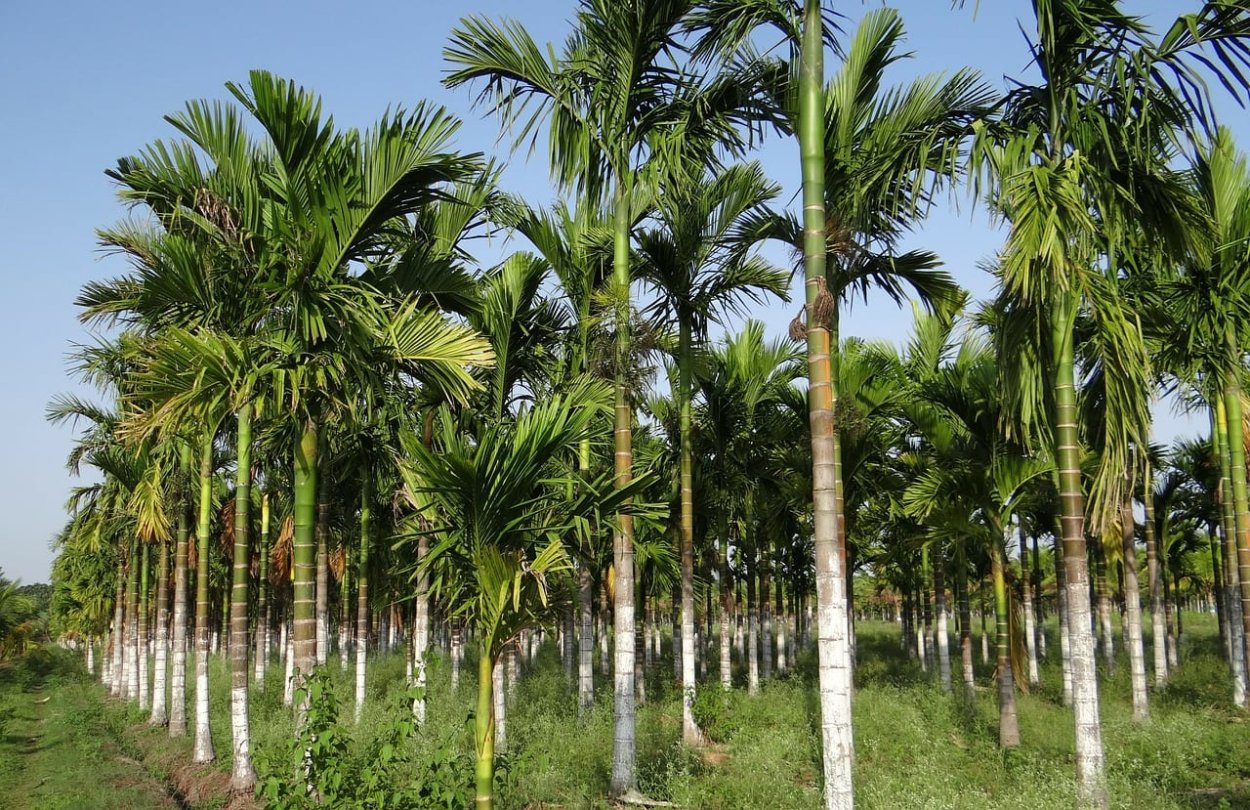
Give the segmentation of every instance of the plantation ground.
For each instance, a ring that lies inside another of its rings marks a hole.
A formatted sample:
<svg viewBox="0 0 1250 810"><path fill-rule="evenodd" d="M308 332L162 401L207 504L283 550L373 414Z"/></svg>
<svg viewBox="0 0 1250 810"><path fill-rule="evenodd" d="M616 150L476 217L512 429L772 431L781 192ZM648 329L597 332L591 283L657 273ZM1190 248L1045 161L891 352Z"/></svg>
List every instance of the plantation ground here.
<svg viewBox="0 0 1250 810"><path fill-rule="evenodd" d="M882 809L1069 808L1073 805L1073 735L1070 714L1061 707L1056 656L1043 667L1043 688L1020 699L1021 749L1005 754L997 751L994 698L987 669L977 664L982 692L974 708L944 696L934 682L901 652L895 626L860 624L855 708L857 806ZM210 769L190 768L190 740L169 741L163 731L144 727L142 714L106 700L100 687L61 669L39 676L5 674L0 693L4 729L0 742L0 805L16 808L101 807L161 808L175 806L171 792L188 807L223 807L229 766L227 682L224 659L213 670L213 734L220 760ZM714 686L699 696L699 713L717 744L701 754L682 748L676 688L666 679L654 678L638 721L640 786L647 795L688 808L818 808L819 798L817 713L813 662L806 658L791 676L767 684L761 696L751 699L739 690L723 698ZM1250 718L1227 707L1228 680L1211 616L1187 616L1182 670L1163 693L1152 693L1152 721L1141 727L1131 721L1126 661L1103 684L1104 745L1116 808L1250 808ZM500 800L504 808L603 808L611 759L611 703L606 689L589 718L579 720L553 648L548 649L523 680L508 719L508 752L502 758ZM460 693L451 694L447 669L436 664L432 676L429 726L408 745L413 762L401 772L451 796L471 780L469 716L474 697L468 661ZM350 684L331 661L350 751L345 769L367 767L402 708L402 657L393 654L370 664L369 707L360 728L351 727ZM274 773L288 770L278 758L292 732L289 712L281 707L281 673L275 668L253 704L254 748ZM655 671L672 673L667 657Z"/></svg>

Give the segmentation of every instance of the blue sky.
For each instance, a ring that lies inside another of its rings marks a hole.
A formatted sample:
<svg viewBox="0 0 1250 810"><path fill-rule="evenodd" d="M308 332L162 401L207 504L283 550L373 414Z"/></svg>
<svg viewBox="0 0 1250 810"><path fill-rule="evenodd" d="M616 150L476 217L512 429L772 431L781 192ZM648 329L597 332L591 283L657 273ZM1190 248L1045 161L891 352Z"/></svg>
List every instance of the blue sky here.
<svg viewBox="0 0 1250 810"><path fill-rule="evenodd" d="M46 580L52 555L48 544L64 521L63 504L72 481L63 464L75 433L44 422L44 407L55 394L78 388L65 369L70 344L90 339L77 320L72 301L81 283L124 269L97 252L93 231L124 216L104 171L119 158L172 131L161 119L191 97L225 98L224 81L244 79L251 68L267 68L319 91L340 125L367 126L389 105L411 105L424 98L434 99L465 118L458 146L507 157L495 123L470 108L470 92L442 89L442 45L461 14L519 18L540 42L563 40L574 5L571 0L435 2L249 2L233 0L194 4L127 0L111 3L72 1L59 3L5 3L0 17L0 246L0 347L0 380L7 382L0 398L0 515L0 569L27 582ZM971 65L997 86L1023 69L1028 59L1016 19L1030 12L1027 0L982 1L978 12L952 11L944 0L899 0L916 58L896 69L894 80ZM994 252L1000 238L967 201L935 213L909 243L937 251L955 277L978 297L989 295L989 281L976 264ZM900 341L907 337L911 314L881 300L855 303L844 334ZM552 195L541 155L527 162L520 154L510 159L506 188L541 202ZM771 176L783 184L789 201L798 183L797 150L792 141L773 139L757 155ZM1196 0L1137 0L1126 7L1157 19L1197 5ZM1162 408L1156 428L1161 441L1198 428ZM1250 115L1229 102L1219 104L1225 120L1250 143ZM780 305L753 312L779 335L794 313ZM872 4L842 1L835 7L849 17L847 27Z"/></svg>

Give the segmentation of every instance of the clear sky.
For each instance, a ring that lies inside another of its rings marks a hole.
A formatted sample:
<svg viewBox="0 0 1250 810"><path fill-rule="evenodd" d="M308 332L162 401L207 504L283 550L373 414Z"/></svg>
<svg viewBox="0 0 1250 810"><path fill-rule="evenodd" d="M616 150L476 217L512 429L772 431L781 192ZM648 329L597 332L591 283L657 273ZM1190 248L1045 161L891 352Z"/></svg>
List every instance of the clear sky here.
<svg viewBox="0 0 1250 810"><path fill-rule="evenodd" d="M44 407L55 394L76 389L65 362L72 343L89 340L71 303L82 282L122 271L116 259L100 259L93 232L124 215L103 170L154 139L173 134L162 118L191 97L225 98L224 81L244 79L251 68L266 68L319 91L340 125L367 126L388 106L433 98L464 117L459 146L505 156L495 122L470 109L468 92L442 89L442 45L461 14L514 15L542 42L563 40L574 5L573 0L402 2L259 2L232 0L193 4L134 0L106 3L71 0L57 3L13 2L0 5L0 336L0 515L0 569L27 582L46 580L52 555L48 545L64 521L63 503L72 481L63 464L75 432L44 422ZM894 70L894 80L970 65L996 85L1025 68L1028 58L1016 18L1030 13L1028 0L985 0L977 11L951 11L946 0L899 0L916 58ZM939 211L910 242L939 252L956 278L979 298L988 295L989 281L976 262L992 254L1000 238L966 201L961 212ZM907 336L911 314L879 300L855 304L843 334L900 341ZM541 156L528 162L519 154L504 177L507 188L540 202L552 196ZM785 186L788 201L798 185L797 149L791 141L772 139L758 155L771 175ZM1127 7L1157 20L1198 5L1197 0L1129 0ZM1162 410L1157 427L1159 440L1194 431L1196 426ZM1250 115L1229 102L1220 104L1225 119L1250 145ZM756 312L779 335L795 312L781 305ZM847 29L872 4L841 0L835 7L848 16Z"/></svg>

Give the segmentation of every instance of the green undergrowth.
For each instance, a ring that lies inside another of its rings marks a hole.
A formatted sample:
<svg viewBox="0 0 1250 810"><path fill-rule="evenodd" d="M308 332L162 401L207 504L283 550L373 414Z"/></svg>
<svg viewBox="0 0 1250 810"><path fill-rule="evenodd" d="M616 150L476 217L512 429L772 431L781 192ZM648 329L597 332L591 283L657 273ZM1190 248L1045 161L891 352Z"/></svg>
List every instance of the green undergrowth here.
<svg viewBox="0 0 1250 810"><path fill-rule="evenodd" d="M887 810L1072 807L1075 799L1072 717L1062 705L1054 625L1051 658L1042 665L1042 686L1019 698L1021 747L1008 752L998 750L992 672L977 659L978 697L974 704L943 694L933 673L923 672L901 649L896 626L865 622L858 627L857 688L854 707L857 807ZM685 809L820 808L820 747L814 656L805 654L789 674L766 683L758 696L748 696L742 685L724 694L713 676L696 697L695 713L713 741L705 750L690 750L680 743L680 700L667 650L654 667L637 723L638 787L647 796ZM1210 616L1187 616L1182 668L1162 692L1151 691L1151 720L1143 725L1132 721L1126 660L1101 685L1108 778L1114 807L1171 810L1250 807L1250 728L1246 715L1230 708L1229 683ZM452 692L446 663L436 659L430 673L427 724L413 728L400 653L371 659L366 710L360 724L353 723L351 666L343 673L334 658L327 667L324 688L334 708L333 717L322 716L330 777L344 783L335 807L459 807L470 790L475 663L466 660L460 690ZM612 750L612 708L607 679L596 672L597 701L589 713L578 715L574 685L566 678L552 644L527 669L507 716L507 746L499 756L499 808L606 808ZM262 805L293 808L308 803L295 787L301 746L295 744L290 710L281 705L281 672L276 665L252 700L253 747L262 777ZM229 771L228 676L225 659L212 661L212 726L221 774ZM168 741L163 730L138 727L136 712L112 703L101 715L177 758L190 756L189 740ZM99 688L73 682L63 687L99 693Z"/></svg>

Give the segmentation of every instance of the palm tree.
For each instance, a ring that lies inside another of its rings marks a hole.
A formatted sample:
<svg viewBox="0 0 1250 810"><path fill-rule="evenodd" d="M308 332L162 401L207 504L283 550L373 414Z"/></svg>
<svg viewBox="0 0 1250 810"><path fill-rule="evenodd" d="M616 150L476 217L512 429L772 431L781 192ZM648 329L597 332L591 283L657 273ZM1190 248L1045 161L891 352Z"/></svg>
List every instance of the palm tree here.
<svg viewBox="0 0 1250 810"><path fill-rule="evenodd" d="M679 454L681 598L681 648L683 703L683 740L693 746L705 741L694 719L692 709L696 687L694 623L694 504L692 426L695 354L702 349L710 322L721 322L725 314L739 310L747 300L759 303L770 293L786 299L787 274L750 254L741 229L779 190L766 180L758 164L745 164L690 183L679 180L658 197L654 225L639 235L640 276L656 293L649 309L653 317L678 326L676 399L679 423Z"/></svg>
<svg viewBox="0 0 1250 810"><path fill-rule="evenodd" d="M557 616L554 578L570 566L559 528L572 516L563 497L565 481L555 474L554 460L574 451L591 430L595 414L606 409L609 395L604 386L581 382L514 417L492 422L474 437L459 431L446 410L437 422L432 448L412 433L404 434L401 471L413 502L429 518L434 541L420 569L439 574L431 579L432 591L449 606L452 615L472 626L479 645L478 703L475 723L476 807L488 810L493 806L494 756L495 739L493 673L507 647L524 630ZM610 509L631 494L632 490L610 492Z"/></svg>
<svg viewBox="0 0 1250 810"><path fill-rule="evenodd" d="M1081 305L1090 307L1106 332L1117 333L1118 371L1144 381L1143 355L1117 293L1113 277L1096 271L1097 254L1113 257L1109 263L1118 273L1125 232L1142 230L1153 240L1176 246L1177 219L1184 215L1167 172L1169 134L1208 120L1203 82L1186 60L1197 47L1208 44L1226 58L1245 58L1248 45L1238 35L1250 22L1250 16L1216 1L1179 21L1158 41L1142 21L1122 11L1119 3L1090 0L1041 0L1035 3L1031 54L1042 80L1017 82L1007 99L1004 128L982 127L985 141L1002 143L988 152L986 191L1010 225L1002 264L1004 290L1039 311L1032 355L1041 359L1045 380L1054 397L1053 417L1048 420L1058 468L1066 594L1073 667L1078 782L1083 804L1107 806L1089 603L1080 445L1077 431L1074 326ZM1146 387L1123 378L1115 385L1135 392L1116 404L1126 411L1107 417L1112 429L1103 450L1091 500L1100 531L1121 508L1129 448L1147 444L1140 432ZM1047 411L1035 403L1024 406L1027 421L1043 421ZM1037 347L1042 335L1050 343L1047 353Z"/></svg>
<svg viewBox="0 0 1250 810"><path fill-rule="evenodd" d="M564 188L575 188L597 203L611 197L613 232L612 312L615 330L616 405L614 410L615 468L618 487L625 489L633 476L630 328L630 240L636 212L647 206L657 152L689 150L709 158L717 144L739 150L746 142L738 128L766 115L759 88L762 66L755 62L742 74L703 77L671 62L686 51L682 29L695 0L581 0L575 28L558 56L552 48L548 58L521 26L511 22L498 24L476 17L465 18L454 31L444 56L456 66L443 82L452 88L481 79L486 84L478 100L492 105L507 127L517 126L519 142L537 137L540 122L549 117L551 172ZM634 705L635 600L632 516L625 512L618 517L614 534L615 632L614 677L615 721L612 793L617 796L634 794L636 777Z"/></svg>

